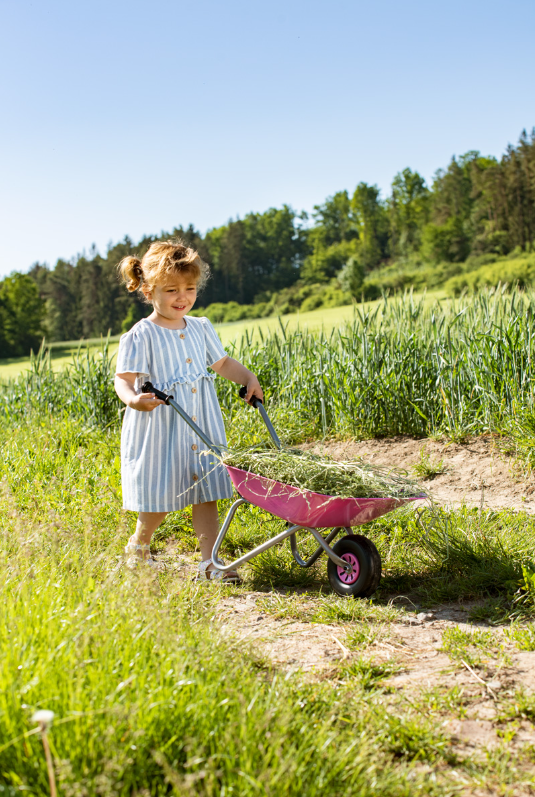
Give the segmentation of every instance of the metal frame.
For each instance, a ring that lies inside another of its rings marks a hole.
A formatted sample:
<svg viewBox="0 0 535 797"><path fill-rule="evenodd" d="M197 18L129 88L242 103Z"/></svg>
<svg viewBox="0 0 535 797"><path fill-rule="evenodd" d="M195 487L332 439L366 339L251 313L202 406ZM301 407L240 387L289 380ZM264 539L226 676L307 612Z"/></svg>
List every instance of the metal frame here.
<svg viewBox="0 0 535 797"><path fill-rule="evenodd" d="M168 403L183 419L217 457L221 456L221 451L196 424L183 409L174 399L172 396L168 396Z"/></svg>
<svg viewBox="0 0 535 797"><path fill-rule="evenodd" d="M341 526L332 530L325 539L317 529L296 525L291 525L282 532L253 549L226 566L218 557L218 553L236 512L239 506L251 503L244 498L240 498L232 504L222 525L212 551L212 561L215 569L223 573L231 571L244 564L259 554L283 541L289 537L292 553L296 562L302 567L311 567L324 551L333 562L348 572L352 572L352 566L332 551L329 543L343 530ZM305 562L299 554L297 547L296 532L301 530L310 532L319 544L318 550Z"/></svg>
<svg viewBox="0 0 535 797"><path fill-rule="evenodd" d="M314 564L323 552L337 565L350 573L353 569L350 563L336 555L329 544L343 528L339 527L333 529L325 539L317 529L298 525L289 525L285 530L269 540L263 543L228 565L224 565L218 558L219 549L228 531L231 522L239 506L250 502L241 497L232 504L222 525L212 551L212 559L214 566L218 571L227 572L235 569L264 551L276 545L289 537L292 553L296 562L302 567L308 568ZM152 393L172 407L201 439L217 456L221 456L221 451L197 425L173 397L155 388L150 382L146 382L141 388L143 393ZM297 548L296 532L301 530L310 532L319 544L318 548L306 562L301 557ZM254 396L250 403L258 409L265 424L277 448L281 450L281 443L269 419L261 400ZM242 398L246 395L243 386L240 391ZM344 529L350 533L351 529Z"/></svg>
<svg viewBox="0 0 535 797"><path fill-rule="evenodd" d="M302 567L305 568L311 567L318 559L324 551L328 553L327 549L321 544L308 560L304 561L298 552L296 535L292 534L290 537L290 542L292 553L296 562ZM324 543L327 545L344 529L341 527L337 527L330 532L326 538L322 538ZM347 569L347 562L343 569Z"/></svg>

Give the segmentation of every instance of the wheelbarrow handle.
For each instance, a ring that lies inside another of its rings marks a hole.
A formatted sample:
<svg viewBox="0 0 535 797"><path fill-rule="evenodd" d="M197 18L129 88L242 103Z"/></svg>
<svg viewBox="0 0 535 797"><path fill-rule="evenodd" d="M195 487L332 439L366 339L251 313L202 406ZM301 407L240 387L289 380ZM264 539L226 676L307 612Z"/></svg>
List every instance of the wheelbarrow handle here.
<svg viewBox="0 0 535 797"><path fill-rule="evenodd" d="M154 387L151 382L147 381L142 385L141 390L144 393L152 393L159 399L165 402L165 404L169 405L170 401L175 397L168 395Z"/></svg>
<svg viewBox="0 0 535 797"><path fill-rule="evenodd" d="M152 393L158 398L174 409L207 446L211 450L219 457L222 454L220 448L211 441L208 437L178 403L174 399L174 397L163 392L155 388L151 382L147 381L142 385L141 390L144 393Z"/></svg>
<svg viewBox="0 0 535 797"><path fill-rule="evenodd" d="M269 418L261 400L255 396L253 396L248 403L252 405L256 409L258 409L276 447L280 450L282 446L281 442ZM247 390L246 386L241 386L239 393L240 397L244 400Z"/></svg>
<svg viewBox="0 0 535 797"><path fill-rule="evenodd" d="M258 405L263 403L261 399L253 395L251 399L247 402L256 409ZM246 386L242 386L239 391L239 397L245 400L247 390Z"/></svg>

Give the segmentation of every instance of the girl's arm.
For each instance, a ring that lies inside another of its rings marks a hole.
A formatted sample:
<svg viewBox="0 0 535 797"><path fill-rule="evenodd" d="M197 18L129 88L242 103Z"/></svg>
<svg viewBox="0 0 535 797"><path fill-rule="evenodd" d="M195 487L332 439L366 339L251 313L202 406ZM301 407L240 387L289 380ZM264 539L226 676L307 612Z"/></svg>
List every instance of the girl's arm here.
<svg viewBox="0 0 535 797"><path fill-rule="evenodd" d="M140 411L151 411L164 402L156 398L154 394L150 393L143 393L137 394L134 387L137 374L128 372L126 373L116 374L114 384L116 392L119 397L127 406Z"/></svg>
<svg viewBox="0 0 535 797"><path fill-rule="evenodd" d="M246 386L247 392L245 396L245 401L249 402L253 395L262 400L263 400L263 391L256 376L241 363L233 358L227 356L210 366L217 374L233 382Z"/></svg>

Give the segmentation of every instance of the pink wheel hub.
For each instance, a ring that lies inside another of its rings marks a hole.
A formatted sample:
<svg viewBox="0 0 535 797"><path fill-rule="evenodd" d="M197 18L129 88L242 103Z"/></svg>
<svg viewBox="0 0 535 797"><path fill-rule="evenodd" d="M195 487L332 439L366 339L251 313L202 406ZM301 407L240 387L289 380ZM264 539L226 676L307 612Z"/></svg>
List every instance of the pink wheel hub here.
<svg viewBox="0 0 535 797"><path fill-rule="evenodd" d="M350 585L354 584L359 577L360 569L359 563L357 557L352 553L347 553L341 554L340 558L352 565L353 570L349 573L340 566L337 567L337 573L338 577L342 583Z"/></svg>

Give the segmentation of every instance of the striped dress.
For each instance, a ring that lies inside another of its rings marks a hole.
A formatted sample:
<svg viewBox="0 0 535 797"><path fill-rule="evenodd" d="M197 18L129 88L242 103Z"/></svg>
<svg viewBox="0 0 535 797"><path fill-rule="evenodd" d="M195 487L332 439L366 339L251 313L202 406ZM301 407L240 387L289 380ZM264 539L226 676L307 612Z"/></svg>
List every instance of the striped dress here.
<svg viewBox="0 0 535 797"><path fill-rule="evenodd" d="M171 512L193 504L232 497L232 486L226 470L170 405L160 405L149 413L126 407L121 436L121 462L123 505L128 510L148 512ZM144 318L121 337L117 359L116 373L137 373L135 388L138 393L147 379L157 388L173 395L175 399L215 444L227 445L222 416L213 383L215 375L206 368L225 357L226 353L209 319L185 316L186 328L175 330L162 327Z"/></svg>

